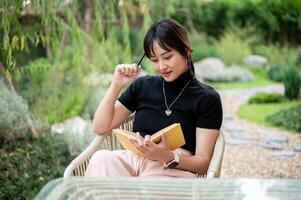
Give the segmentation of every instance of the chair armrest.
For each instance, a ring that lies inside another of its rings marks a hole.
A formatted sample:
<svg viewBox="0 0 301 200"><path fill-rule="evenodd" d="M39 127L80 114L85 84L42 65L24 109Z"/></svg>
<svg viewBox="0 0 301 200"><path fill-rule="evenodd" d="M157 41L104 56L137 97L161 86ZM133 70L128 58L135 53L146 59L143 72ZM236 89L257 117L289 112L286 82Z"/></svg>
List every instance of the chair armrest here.
<svg viewBox="0 0 301 200"><path fill-rule="evenodd" d="M71 162L66 168L64 172L64 178L66 178L72 176L84 176L84 174L85 172L90 159L95 152L99 149L100 149L101 144L105 138L105 136L101 135L97 135L86 149Z"/></svg>
<svg viewBox="0 0 301 200"><path fill-rule="evenodd" d="M224 150L225 144L224 137L222 132L220 132L217 139L214 149L213 155L208 168L206 178L212 178L219 177L220 175L221 168L223 157Z"/></svg>
<svg viewBox="0 0 301 200"><path fill-rule="evenodd" d="M68 165L64 172L64 178L66 178L72 176L84 176L86 170L89 162L93 154L98 150L103 149L114 150L119 149L123 149L116 137L112 134L112 130L110 130L105 133L100 135L96 135L96 136L89 146L78 156ZM125 130L132 130L133 126L134 114L131 114L126 120L116 127L117 128L118 127Z"/></svg>

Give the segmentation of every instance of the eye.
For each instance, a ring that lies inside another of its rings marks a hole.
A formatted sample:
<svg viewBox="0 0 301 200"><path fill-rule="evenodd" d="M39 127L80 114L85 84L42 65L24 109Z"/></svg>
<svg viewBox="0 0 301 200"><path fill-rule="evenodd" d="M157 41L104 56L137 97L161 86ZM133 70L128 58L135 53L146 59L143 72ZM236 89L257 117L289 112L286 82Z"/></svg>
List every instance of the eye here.
<svg viewBox="0 0 301 200"><path fill-rule="evenodd" d="M170 59L172 56L171 55L163 58L167 60Z"/></svg>
<svg viewBox="0 0 301 200"><path fill-rule="evenodd" d="M151 62L155 63L159 61L155 59L151 59Z"/></svg>

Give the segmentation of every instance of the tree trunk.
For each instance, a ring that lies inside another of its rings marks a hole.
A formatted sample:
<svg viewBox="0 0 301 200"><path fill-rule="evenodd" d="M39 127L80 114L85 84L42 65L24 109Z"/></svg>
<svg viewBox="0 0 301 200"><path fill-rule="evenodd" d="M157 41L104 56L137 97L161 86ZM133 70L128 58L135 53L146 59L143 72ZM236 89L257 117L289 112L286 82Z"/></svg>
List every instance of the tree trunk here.
<svg viewBox="0 0 301 200"><path fill-rule="evenodd" d="M85 32L89 33L91 29L91 20L92 4L92 0L85 0L85 6L84 21L84 28Z"/></svg>

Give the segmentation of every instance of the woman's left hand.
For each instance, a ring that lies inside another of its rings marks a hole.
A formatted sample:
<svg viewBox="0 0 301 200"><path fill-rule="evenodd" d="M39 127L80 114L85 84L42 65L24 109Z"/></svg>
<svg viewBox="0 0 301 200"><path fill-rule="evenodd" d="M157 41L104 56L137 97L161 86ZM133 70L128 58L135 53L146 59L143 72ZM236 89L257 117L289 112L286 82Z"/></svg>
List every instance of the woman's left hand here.
<svg viewBox="0 0 301 200"><path fill-rule="evenodd" d="M130 139L130 140L136 147L139 150L144 154L147 159L154 160L166 163L167 162L173 158L173 153L168 149L168 145L166 137L164 134L161 136L161 140L158 144L153 142L148 134L147 136L146 134L145 138L144 138L137 133L137 135L136 139Z"/></svg>

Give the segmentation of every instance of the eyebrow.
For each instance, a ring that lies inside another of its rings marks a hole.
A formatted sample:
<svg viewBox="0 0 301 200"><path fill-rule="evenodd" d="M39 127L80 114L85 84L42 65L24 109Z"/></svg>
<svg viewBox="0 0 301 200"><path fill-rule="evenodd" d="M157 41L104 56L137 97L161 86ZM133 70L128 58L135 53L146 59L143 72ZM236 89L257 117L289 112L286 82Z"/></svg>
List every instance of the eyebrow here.
<svg viewBox="0 0 301 200"><path fill-rule="evenodd" d="M167 50L160 55L162 56L166 54L171 52L171 50ZM149 56L152 57L156 57L153 55Z"/></svg>

